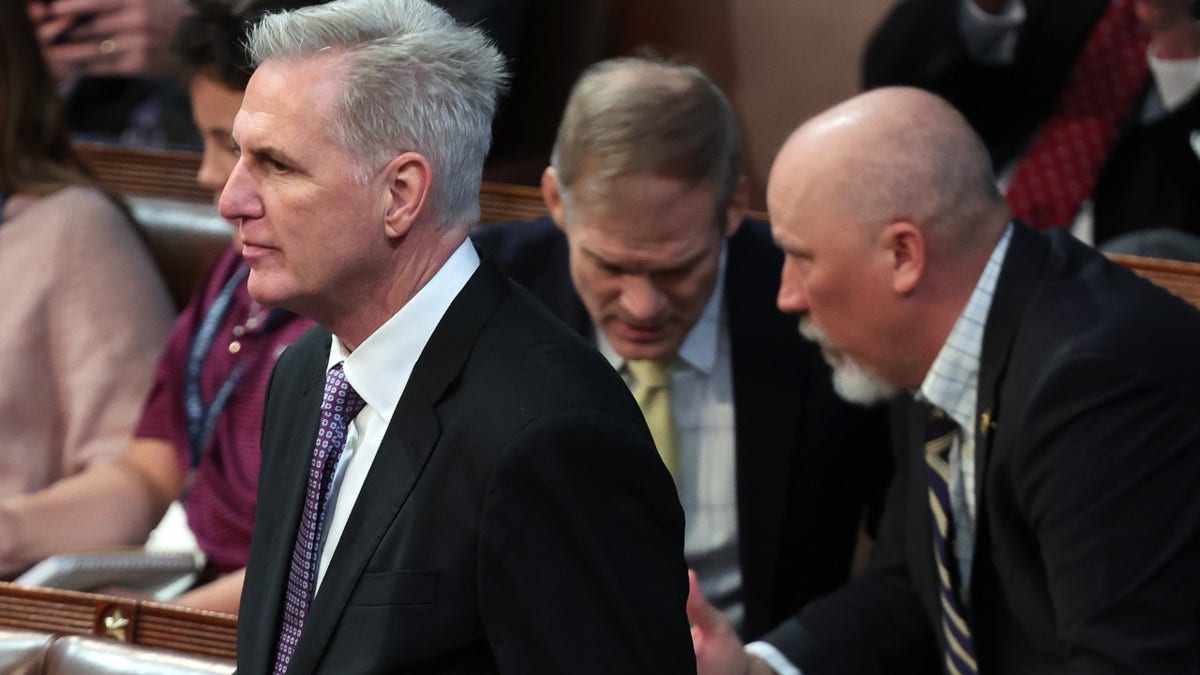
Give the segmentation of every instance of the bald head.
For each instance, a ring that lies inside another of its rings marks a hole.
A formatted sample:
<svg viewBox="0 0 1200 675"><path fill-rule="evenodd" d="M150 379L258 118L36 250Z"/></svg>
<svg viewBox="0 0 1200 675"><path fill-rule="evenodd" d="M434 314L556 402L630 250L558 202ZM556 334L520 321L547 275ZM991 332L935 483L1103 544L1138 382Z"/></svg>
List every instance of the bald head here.
<svg viewBox="0 0 1200 675"><path fill-rule="evenodd" d="M859 385L874 378L893 387L919 387L965 304L1009 219L1009 210L995 188L987 151L963 118L943 100L917 89L891 88L864 93L821 114L796 130L779 153L769 179L768 198L773 233L785 253L778 304L783 311L803 315L808 334L819 341L842 383L839 389L855 400L871 398L887 387Z"/></svg>
<svg viewBox="0 0 1200 675"><path fill-rule="evenodd" d="M824 200L848 221L866 226L868 232L901 220L919 226L933 244L944 244L952 248L993 243L1009 219L1008 209L996 188L987 149L963 117L944 100L916 88L875 89L844 102L810 120L794 132L780 151L772 171L768 194L774 212L803 208L812 200Z"/></svg>

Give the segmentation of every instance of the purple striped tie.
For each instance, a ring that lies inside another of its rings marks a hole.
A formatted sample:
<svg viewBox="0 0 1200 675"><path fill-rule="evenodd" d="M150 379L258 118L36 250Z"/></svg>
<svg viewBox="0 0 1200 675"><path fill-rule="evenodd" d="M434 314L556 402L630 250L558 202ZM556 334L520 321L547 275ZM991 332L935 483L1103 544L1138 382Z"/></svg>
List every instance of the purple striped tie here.
<svg viewBox="0 0 1200 675"><path fill-rule="evenodd" d="M286 592L283 621L277 647L274 672L278 675L286 672L300 636L313 594L319 563L320 538L327 511L327 501L334 472L345 444L349 424L364 406L364 402L349 384L340 363L328 371L321 409L321 418L308 479L306 499L293 550Z"/></svg>

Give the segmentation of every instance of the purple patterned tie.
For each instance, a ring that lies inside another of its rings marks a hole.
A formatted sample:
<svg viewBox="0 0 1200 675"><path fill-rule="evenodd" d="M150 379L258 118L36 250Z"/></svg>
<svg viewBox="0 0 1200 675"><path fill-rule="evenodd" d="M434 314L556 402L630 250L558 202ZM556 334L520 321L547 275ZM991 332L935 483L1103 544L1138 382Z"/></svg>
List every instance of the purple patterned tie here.
<svg viewBox="0 0 1200 675"><path fill-rule="evenodd" d="M277 647L274 672L278 675L286 672L301 633L313 594L319 563L320 538L327 511L327 501L333 476L345 444L348 425L364 406L364 402L349 384L340 363L328 370L321 410L321 418L307 484L307 493L292 555L286 593L283 621Z"/></svg>

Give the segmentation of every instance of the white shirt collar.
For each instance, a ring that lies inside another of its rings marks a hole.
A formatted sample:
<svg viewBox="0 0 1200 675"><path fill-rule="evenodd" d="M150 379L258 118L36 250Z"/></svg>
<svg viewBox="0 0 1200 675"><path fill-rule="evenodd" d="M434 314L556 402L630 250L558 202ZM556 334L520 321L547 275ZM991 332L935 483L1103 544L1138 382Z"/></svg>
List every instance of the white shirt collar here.
<svg viewBox="0 0 1200 675"><path fill-rule="evenodd" d="M718 358L718 340L724 293L724 282L726 263L726 248L724 243L719 256L717 274L712 293L702 313L682 343L678 353L679 358L691 367L710 376ZM616 352L602 331L595 326L597 348L615 370L622 371L626 360Z"/></svg>
<svg viewBox="0 0 1200 675"><path fill-rule="evenodd" d="M397 405L414 367L433 332L449 307L478 267L481 260L469 239L459 247L426 285L398 311L373 333L349 355L339 337L333 336L326 370L342 362L347 380L370 408L388 420Z"/></svg>
<svg viewBox="0 0 1200 675"><path fill-rule="evenodd" d="M1160 58L1150 49L1147 57L1150 71L1166 112L1173 112L1193 97L1200 85L1200 59L1165 60Z"/></svg>
<svg viewBox="0 0 1200 675"><path fill-rule="evenodd" d="M1011 222L994 249L963 311L958 318L920 387L917 397L943 410L964 430L973 430L984 330L1000 272L1012 237L1013 227Z"/></svg>

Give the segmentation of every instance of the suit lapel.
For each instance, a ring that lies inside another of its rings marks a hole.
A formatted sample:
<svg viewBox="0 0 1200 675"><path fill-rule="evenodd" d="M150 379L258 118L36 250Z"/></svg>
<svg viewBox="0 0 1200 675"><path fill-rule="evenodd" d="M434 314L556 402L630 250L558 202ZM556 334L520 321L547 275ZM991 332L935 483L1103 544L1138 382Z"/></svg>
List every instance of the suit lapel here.
<svg viewBox="0 0 1200 675"><path fill-rule="evenodd" d="M260 485L256 516L255 536L265 538L260 550L266 555L257 578L268 580L259 589L262 606L273 612L265 617L268 626L254 646L264 673L269 670L274 659L285 592L299 519L306 499L307 481L320 415L320 404L324 387L325 365L328 356L329 336L326 332L324 338L306 350L299 368L303 374L298 395L294 399L299 422L292 426L283 446L273 448L269 466L265 462L260 475L268 478L271 491L268 495L266 485ZM284 401L289 399L287 392L281 392Z"/></svg>
<svg viewBox="0 0 1200 675"><path fill-rule="evenodd" d="M301 640L294 656L292 673L307 673L318 664L359 579L383 538L408 500L437 444L442 430L435 406L457 378L487 321L509 291L508 280L485 258L479 268L453 302L433 333L416 364L345 527L320 589L311 606Z"/></svg>
<svg viewBox="0 0 1200 675"><path fill-rule="evenodd" d="M997 284L985 328L980 368L976 423L973 431L976 440L975 479L976 527L972 579L979 579L974 568L981 560L988 559L988 553L980 549L987 544L987 521L983 491L995 439L1005 422L1000 394L1014 340L1024 310L1042 276L1049 249L1044 239L1022 223L1017 222ZM972 596L979 586L973 583Z"/></svg>

